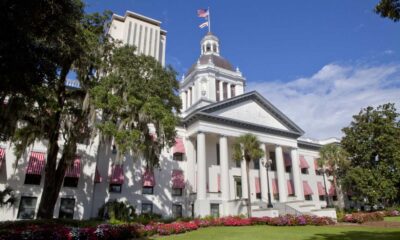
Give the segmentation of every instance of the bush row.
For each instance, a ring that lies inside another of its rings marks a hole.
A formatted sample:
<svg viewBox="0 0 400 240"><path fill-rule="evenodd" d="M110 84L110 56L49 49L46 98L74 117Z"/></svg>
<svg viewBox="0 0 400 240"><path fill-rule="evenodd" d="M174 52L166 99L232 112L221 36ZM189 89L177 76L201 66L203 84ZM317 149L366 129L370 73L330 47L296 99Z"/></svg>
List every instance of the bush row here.
<svg viewBox="0 0 400 240"><path fill-rule="evenodd" d="M120 240L156 235L166 235L177 234L195 230L206 227L213 226L239 226L262 225L285 226L319 225L327 225L334 224L332 218L311 216L297 216L287 215L274 218L265 217L259 218L254 217L252 218L232 217L200 219L184 222L163 223L153 222L146 225L136 223L130 224L113 225L107 224L101 224L96 226L78 227L65 226L59 223L51 222L47 224L41 222L38 224L22 225L17 225L14 227L0 230L0 240L43 240L47 239L66 240Z"/></svg>
<svg viewBox="0 0 400 240"><path fill-rule="evenodd" d="M391 211L387 211L367 212L360 212L348 214L346 214L340 219L338 219L339 221L353 223L361 223L375 221L383 221L385 216L400 216L400 212L396 210L389 210Z"/></svg>

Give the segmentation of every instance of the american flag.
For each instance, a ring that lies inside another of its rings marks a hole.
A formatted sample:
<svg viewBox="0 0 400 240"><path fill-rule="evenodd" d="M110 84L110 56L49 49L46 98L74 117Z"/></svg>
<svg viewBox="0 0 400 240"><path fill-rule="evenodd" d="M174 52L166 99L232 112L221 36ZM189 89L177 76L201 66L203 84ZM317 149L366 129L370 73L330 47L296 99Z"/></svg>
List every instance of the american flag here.
<svg viewBox="0 0 400 240"><path fill-rule="evenodd" d="M209 14L208 9L201 9L197 10L198 17L202 17L204 18L208 17Z"/></svg>

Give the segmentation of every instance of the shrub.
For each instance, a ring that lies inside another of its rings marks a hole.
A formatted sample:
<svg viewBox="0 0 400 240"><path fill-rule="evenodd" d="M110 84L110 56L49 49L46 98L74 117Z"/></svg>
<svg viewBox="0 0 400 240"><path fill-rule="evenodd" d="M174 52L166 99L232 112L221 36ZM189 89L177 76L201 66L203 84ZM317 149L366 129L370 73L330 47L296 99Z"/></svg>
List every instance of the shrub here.
<svg viewBox="0 0 400 240"><path fill-rule="evenodd" d="M360 212L358 213L346 214L343 219L343 222L356 223L361 223L373 221L383 221L384 219L384 215L386 215L382 212L372 212L368 213L364 212Z"/></svg>
<svg viewBox="0 0 400 240"><path fill-rule="evenodd" d="M98 213L98 217L102 219L109 219L115 222L115 220L121 221L123 222L127 222L131 220L136 217L135 210L135 208L126 202L120 202L116 200L105 203L99 210Z"/></svg>

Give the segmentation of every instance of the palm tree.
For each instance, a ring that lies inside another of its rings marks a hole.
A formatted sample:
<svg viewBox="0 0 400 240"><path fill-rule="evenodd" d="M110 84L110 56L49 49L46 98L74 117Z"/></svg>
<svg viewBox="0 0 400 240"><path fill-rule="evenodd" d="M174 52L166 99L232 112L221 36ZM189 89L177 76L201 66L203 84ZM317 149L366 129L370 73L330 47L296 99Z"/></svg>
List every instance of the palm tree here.
<svg viewBox="0 0 400 240"><path fill-rule="evenodd" d="M329 171L333 177L333 183L337 193L339 199L338 204L339 209L344 209L343 202L343 195L342 190L338 183L338 177L346 168L349 164L348 154L339 144L335 143L331 143L323 146L319 151L320 155L318 162L318 166ZM324 173L325 175L325 170Z"/></svg>
<svg viewBox="0 0 400 240"><path fill-rule="evenodd" d="M247 187L247 209L248 217L251 217L251 206L250 191L249 170L249 166L250 162L260 159L264 153L260 147L260 143L255 135L248 133L237 138L234 144L233 155L233 159L236 161L241 161L244 159L246 163Z"/></svg>

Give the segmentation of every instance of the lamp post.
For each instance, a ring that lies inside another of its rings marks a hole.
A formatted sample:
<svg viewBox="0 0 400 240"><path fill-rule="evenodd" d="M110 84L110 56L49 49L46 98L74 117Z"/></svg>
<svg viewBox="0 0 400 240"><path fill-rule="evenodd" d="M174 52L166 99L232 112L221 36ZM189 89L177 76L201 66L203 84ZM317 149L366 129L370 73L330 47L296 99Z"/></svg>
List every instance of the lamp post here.
<svg viewBox="0 0 400 240"><path fill-rule="evenodd" d="M327 208L331 208L332 207L330 203L329 197L327 191L325 176L325 175L327 171L324 166L323 168L322 168L318 170L320 174L324 175L323 176L323 179L325 191L325 197L327 205Z"/></svg>
<svg viewBox="0 0 400 240"><path fill-rule="evenodd" d="M263 165L265 166L267 175L267 181L268 197L268 201L267 208L273 208L273 206L271 200L271 196L269 182L269 167L271 166L272 162L272 160L270 159L266 160L268 159L263 159L262 162Z"/></svg>

